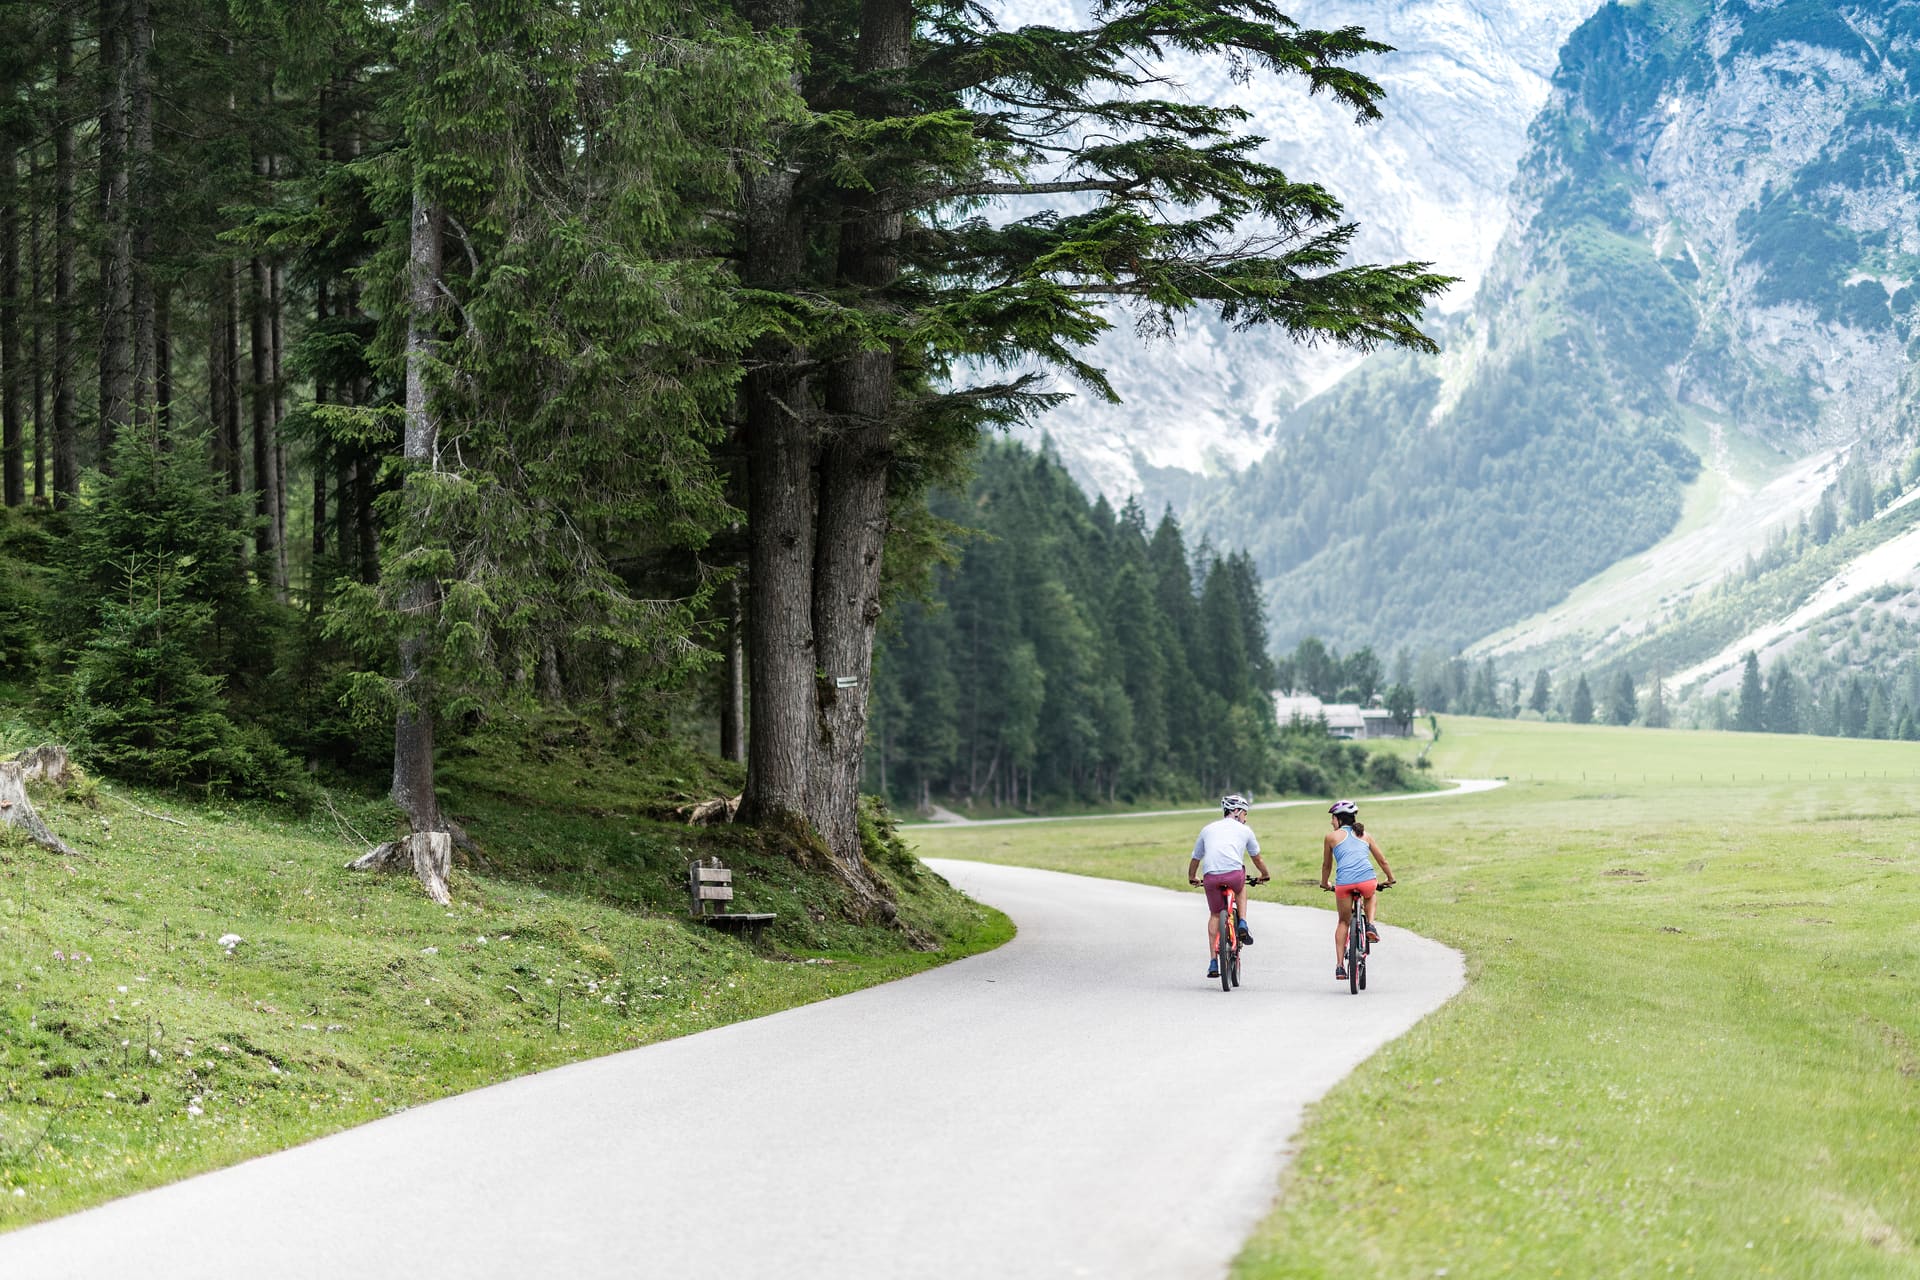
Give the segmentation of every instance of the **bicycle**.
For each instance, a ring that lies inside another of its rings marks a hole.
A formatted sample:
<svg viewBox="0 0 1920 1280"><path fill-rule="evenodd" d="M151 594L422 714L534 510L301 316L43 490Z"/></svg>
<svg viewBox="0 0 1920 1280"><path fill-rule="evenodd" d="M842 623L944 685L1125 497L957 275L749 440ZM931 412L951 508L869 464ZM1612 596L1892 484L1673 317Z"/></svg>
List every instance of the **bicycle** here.
<svg viewBox="0 0 1920 1280"><path fill-rule="evenodd" d="M1224 890L1226 905L1219 913L1216 947L1216 957L1222 989L1227 992L1239 984L1239 957L1241 949L1239 926L1243 905L1240 895L1230 888ZM1265 882L1268 877L1251 877L1246 882L1248 888Z"/></svg>
<svg viewBox="0 0 1920 1280"><path fill-rule="evenodd" d="M1368 923L1364 910L1364 896L1348 886L1327 889L1337 895L1344 892L1353 900L1353 912L1348 923L1348 935L1345 957L1345 965L1351 994L1357 994L1367 988L1366 963L1371 948L1366 938ZM1390 881L1377 885L1375 893L1383 892L1394 883Z"/></svg>

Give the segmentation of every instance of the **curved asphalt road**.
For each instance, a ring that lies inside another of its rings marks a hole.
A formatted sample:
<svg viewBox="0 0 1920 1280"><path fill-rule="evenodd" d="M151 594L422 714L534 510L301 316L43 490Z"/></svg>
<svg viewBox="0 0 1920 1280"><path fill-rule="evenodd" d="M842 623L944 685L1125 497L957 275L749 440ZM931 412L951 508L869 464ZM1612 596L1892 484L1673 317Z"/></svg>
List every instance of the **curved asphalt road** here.
<svg viewBox="0 0 1920 1280"><path fill-rule="evenodd" d="M478 1090L283 1152L0 1238L0 1276L15 1280L119 1276L166 1277L646 1277L1197 1277L1221 1274L1268 1206L1303 1108L1363 1059L1461 989L1463 964L1452 950L1389 927L1375 956L1373 990L1357 998L1332 981L1330 913L1254 902L1244 987L1229 995L1204 980L1204 912L1195 896L1124 883L976 863L932 861L941 875L1015 919L1020 934L1001 950L852 995Z"/></svg>

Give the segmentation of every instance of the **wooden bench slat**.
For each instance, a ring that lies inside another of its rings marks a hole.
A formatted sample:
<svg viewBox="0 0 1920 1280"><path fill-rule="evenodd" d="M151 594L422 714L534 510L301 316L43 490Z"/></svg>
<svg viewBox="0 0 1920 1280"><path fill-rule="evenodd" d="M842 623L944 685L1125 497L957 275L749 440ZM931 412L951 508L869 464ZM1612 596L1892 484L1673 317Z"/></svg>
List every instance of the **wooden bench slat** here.
<svg viewBox="0 0 1920 1280"><path fill-rule="evenodd" d="M691 877L694 882L730 883L733 876L732 869L718 868L697 867L692 869Z"/></svg>
<svg viewBox="0 0 1920 1280"><path fill-rule="evenodd" d="M694 897L699 900L711 900L722 901L731 900L734 896L734 892L730 887L722 886L701 885L694 890Z"/></svg>

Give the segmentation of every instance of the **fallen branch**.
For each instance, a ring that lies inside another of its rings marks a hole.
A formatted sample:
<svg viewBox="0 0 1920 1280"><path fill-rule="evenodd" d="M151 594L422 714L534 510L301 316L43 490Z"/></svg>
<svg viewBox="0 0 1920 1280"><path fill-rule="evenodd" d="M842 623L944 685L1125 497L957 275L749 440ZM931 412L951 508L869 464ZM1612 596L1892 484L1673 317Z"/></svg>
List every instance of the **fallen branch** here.
<svg viewBox="0 0 1920 1280"><path fill-rule="evenodd" d="M673 812L678 816L685 816L688 825L709 825L723 821L729 824L733 822L742 803L742 796L737 795L732 797L718 797L677 808Z"/></svg>
<svg viewBox="0 0 1920 1280"><path fill-rule="evenodd" d="M127 800L121 796L116 796L115 799L126 807L143 816L181 827L186 827L190 825L181 820L147 810Z"/></svg>

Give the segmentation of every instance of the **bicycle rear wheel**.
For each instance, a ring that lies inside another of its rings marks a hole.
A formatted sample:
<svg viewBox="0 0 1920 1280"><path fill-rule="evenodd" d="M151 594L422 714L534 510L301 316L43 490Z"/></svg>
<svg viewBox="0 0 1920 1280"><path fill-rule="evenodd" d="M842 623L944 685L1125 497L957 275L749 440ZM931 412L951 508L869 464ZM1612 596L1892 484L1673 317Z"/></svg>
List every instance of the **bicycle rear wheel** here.
<svg viewBox="0 0 1920 1280"><path fill-rule="evenodd" d="M1364 962L1364 920L1357 909L1349 923L1349 935L1347 943L1347 968L1350 993L1357 995L1363 986L1362 969Z"/></svg>
<svg viewBox="0 0 1920 1280"><path fill-rule="evenodd" d="M1234 961L1232 942L1233 924L1231 913L1225 910L1218 912L1218 927L1216 949L1220 980L1223 991L1230 991L1232 983L1232 968Z"/></svg>

